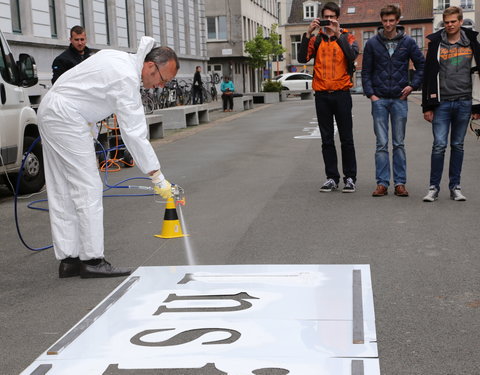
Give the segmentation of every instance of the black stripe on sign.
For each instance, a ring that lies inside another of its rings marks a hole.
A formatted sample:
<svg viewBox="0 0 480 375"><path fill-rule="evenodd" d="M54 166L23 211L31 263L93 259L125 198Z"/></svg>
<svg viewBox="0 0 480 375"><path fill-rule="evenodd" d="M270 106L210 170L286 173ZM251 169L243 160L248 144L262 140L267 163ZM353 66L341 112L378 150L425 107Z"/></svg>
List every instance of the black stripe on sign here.
<svg viewBox="0 0 480 375"><path fill-rule="evenodd" d="M178 217L176 209L166 209L165 211L164 220L178 220Z"/></svg>
<svg viewBox="0 0 480 375"><path fill-rule="evenodd" d="M41 364L43 365L39 365L31 374L32 375L44 375L53 367L52 364Z"/></svg>

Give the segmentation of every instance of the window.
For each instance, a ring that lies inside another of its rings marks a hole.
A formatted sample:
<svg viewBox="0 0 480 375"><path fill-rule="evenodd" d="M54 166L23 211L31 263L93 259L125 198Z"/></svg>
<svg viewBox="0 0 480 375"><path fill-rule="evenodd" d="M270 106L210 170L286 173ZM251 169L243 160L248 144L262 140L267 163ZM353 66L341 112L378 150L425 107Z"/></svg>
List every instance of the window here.
<svg viewBox="0 0 480 375"><path fill-rule="evenodd" d="M363 47L365 47L366 42L372 37L374 36L374 31L364 31L363 34Z"/></svg>
<svg viewBox="0 0 480 375"><path fill-rule="evenodd" d="M57 36L56 14L55 9L55 1L53 0L49 0L49 8L50 22L51 34L52 38L56 38Z"/></svg>
<svg viewBox="0 0 480 375"><path fill-rule="evenodd" d="M12 32L15 33L20 33L22 32L21 27L20 13L19 2L18 0L12 0L10 3L11 14L12 24Z"/></svg>
<svg viewBox="0 0 480 375"><path fill-rule="evenodd" d="M411 36L415 41L420 49L423 49L423 29L421 28L415 28L411 30Z"/></svg>
<svg viewBox="0 0 480 375"><path fill-rule="evenodd" d="M314 6L312 5L306 5L304 8L304 19L313 19L315 15L314 8Z"/></svg>
<svg viewBox="0 0 480 375"><path fill-rule="evenodd" d="M207 22L208 40L227 40L227 33L226 16L218 16L216 17L207 17Z"/></svg>
<svg viewBox="0 0 480 375"><path fill-rule="evenodd" d="M0 73L4 81L11 84L16 85L18 80L17 67L13 55L8 46L2 34L0 34Z"/></svg>
<svg viewBox="0 0 480 375"><path fill-rule="evenodd" d="M466 9L473 9L473 0L461 0L461 5L460 3L461 8Z"/></svg>
<svg viewBox="0 0 480 375"><path fill-rule="evenodd" d="M450 7L450 0L439 0L438 4L438 8L439 10L443 10L449 7Z"/></svg>
<svg viewBox="0 0 480 375"><path fill-rule="evenodd" d="M83 27L85 27L85 19L84 6L84 2L83 0L79 0L79 4L80 20L80 25Z"/></svg>
<svg viewBox="0 0 480 375"><path fill-rule="evenodd" d="M105 10L105 22L106 40L106 44L109 45L110 45L109 19L108 12L108 6L107 1L104 2Z"/></svg>
<svg viewBox="0 0 480 375"><path fill-rule="evenodd" d="M317 12L319 8L319 3L316 1L305 1L303 5L303 18L307 20L316 18Z"/></svg>
<svg viewBox="0 0 480 375"><path fill-rule="evenodd" d="M301 35L291 35L291 50L292 50L291 54L292 60L297 60L298 52L299 47L300 49L301 39Z"/></svg>

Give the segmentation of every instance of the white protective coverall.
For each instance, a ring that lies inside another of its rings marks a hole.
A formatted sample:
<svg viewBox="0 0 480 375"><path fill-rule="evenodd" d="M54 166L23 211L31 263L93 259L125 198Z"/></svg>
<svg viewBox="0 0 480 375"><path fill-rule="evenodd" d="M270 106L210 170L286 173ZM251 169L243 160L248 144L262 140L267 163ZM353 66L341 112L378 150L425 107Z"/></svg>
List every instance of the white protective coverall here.
<svg viewBox="0 0 480 375"><path fill-rule="evenodd" d="M104 246L102 183L97 167L97 163L90 123L96 123L115 112L121 132L122 139L142 172L146 173L160 169L160 163L147 137L148 131L140 93L142 69L145 57L155 45L155 39L148 37L142 37L137 53L133 54L112 50L102 50L66 72L58 79L42 100L38 110L38 122L42 141L49 211L53 242L56 258L60 260L69 257L78 257L82 260L97 258L103 258Z"/></svg>

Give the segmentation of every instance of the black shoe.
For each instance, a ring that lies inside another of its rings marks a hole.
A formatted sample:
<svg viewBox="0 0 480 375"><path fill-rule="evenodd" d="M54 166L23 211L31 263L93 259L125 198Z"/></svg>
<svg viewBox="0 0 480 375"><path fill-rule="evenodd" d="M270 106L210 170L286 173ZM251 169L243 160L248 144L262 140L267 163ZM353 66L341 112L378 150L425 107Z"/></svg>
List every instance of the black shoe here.
<svg viewBox="0 0 480 375"><path fill-rule="evenodd" d="M80 270L81 262L79 258L69 258L71 257L61 260L59 267L59 278L65 278L79 276L80 274Z"/></svg>
<svg viewBox="0 0 480 375"><path fill-rule="evenodd" d="M88 264L85 262L81 262L80 269L80 278L97 278L114 277L127 276L131 274L131 269L127 268L121 268L112 266L111 264L104 259L100 259L98 264L94 265Z"/></svg>

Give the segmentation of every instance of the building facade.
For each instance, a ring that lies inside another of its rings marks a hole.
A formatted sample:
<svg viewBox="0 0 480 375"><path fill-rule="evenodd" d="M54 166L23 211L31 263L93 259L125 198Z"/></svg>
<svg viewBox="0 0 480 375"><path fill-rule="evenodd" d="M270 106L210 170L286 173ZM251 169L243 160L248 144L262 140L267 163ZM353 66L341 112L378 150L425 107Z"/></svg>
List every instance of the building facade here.
<svg viewBox="0 0 480 375"><path fill-rule="evenodd" d="M268 37L273 24L278 24L278 0L226 0L222 1L212 0L206 0L205 8L207 23L207 53L209 57L208 72L217 73L221 76L231 76L237 92L249 92L258 90L262 78L259 73L250 67L248 63L248 56L245 52L245 43L255 37L259 25L264 29L264 36Z"/></svg>
<svg viewBox="0 0 480 375"><path fill-rule="evenodd" d="M177 52L180 62L179 77L192 78L196 65L207 67L205 0L0 0L0 26L11 46L16 57L21 53L27 53L33 56L36 60L40 84L48 87L52 76L51 65L55 57L61 53L69 44L69 29L75 25L81 25L86 29L87 45L94 50L112 48L132 52L136 51L140 38L145 35L154 37L161 45L169 46ZM42 85L36 88L41 91Z"/></svg>

